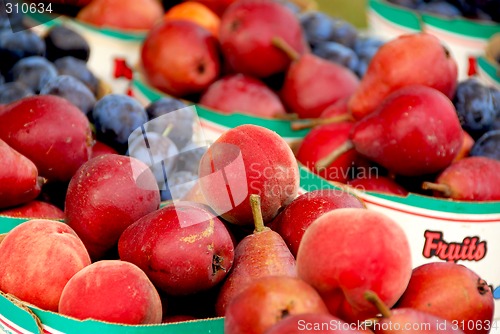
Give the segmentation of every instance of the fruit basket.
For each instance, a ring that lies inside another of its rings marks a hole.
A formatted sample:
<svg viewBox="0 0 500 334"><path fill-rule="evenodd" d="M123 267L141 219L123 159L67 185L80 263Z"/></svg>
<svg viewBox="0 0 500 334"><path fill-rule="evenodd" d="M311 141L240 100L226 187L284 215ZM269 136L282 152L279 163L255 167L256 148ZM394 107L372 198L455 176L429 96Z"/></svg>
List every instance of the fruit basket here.
<svg viewBox="0 0 500 334"><path fill-rule="evenodd" d="M304 192L318 189L341 188L350 191L363 200L368 209L383 213L390 217L400 225L408 236L412 252L412 263L414 267L426 263L440 261L456 262L464 265L479 273L493 288L495 300L495 318L500 320L500 272L495 259L500 252L500 248L496 241L496 237L500 231L500 202L464 202L441 199L410 193L407 197L391 195L368 191L364 192L352 187L330 182L312 173L305 168L301 168L301 187Z"/></svg>
<svg viewBox="0 0 500 334"><path fill-rule="evenodd" d="M38 308L20 302L11 296L0 293L0 333L91 333L107 333L118 334L123 333L142 334L168 333L177 334L185 333L187 334L204 333L223 334L223 318L161 325L127 326L91 320L83 321L79 321L51 312L42 310Z"/></svg>
<svg viewBox="0 0 500 334"><path fill-rule="evenodd" d="M500 213L498 213L499 202L471 203L452 201L411 194L406 197L382 194L374 192L364 192L325 180L300 166L300 192L304 193L320 189L346 189L362 199L368 209L383 213L400 225L408 237L412 253L411 263L413 267L430 262L450 261L465 265L481 275L491 286L494 292L496 311L495 318L499 320L500 296L500 270L496 264L496 259L500 251L500 246L494 238L500 233ZM82 333L95 332L118 333L180 333L223 333L224 318L218 318L170 324L133 326L127 326L90 320L79 321L23 303L11 296L0 293L0 328L9 333L18 333L37 332L42 328L45 333ZM0 217L0 234L7 233L13 228L25 221L25 219ZM449 252L444 247L458 247L460 254Z"/></svg>
<svg viewBox="0 0 500 334"><path fill-rule="evenodd" d="M457 60L459 71L459 78L464 79L475 72L475 58L483 54L488 41L491 36L500 31L500 25L498 22L474 20L459 17L455 18L449 18L438 15L425 13L410 9L391 3L386 0L370 0L368 11L368 25L370 32L383 38L390 39L402 34L420 31L424 31L433 34L439 38Z"/></svg>

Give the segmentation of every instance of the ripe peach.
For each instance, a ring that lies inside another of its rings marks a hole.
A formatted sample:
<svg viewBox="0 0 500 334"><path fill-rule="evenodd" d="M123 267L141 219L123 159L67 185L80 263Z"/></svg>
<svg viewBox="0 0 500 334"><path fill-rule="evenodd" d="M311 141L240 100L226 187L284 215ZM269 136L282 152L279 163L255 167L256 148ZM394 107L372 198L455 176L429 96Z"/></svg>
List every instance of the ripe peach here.
<svg viewBox="0 0 500 334"><path fill-rule="evenodd" d="M159 294L144 272L134 264L118 260L103 260L91 264L74 275L67 283L62 292L59 304L59 313L68 316L83 320L90 318L109 322L125 324L154 324L161 323L162 317L162 306Z"/></svg>
<svg viewBox="0 0 500 334"><path fill-rule="evenodd" d="M89 255L82 242L71 228L67 225L57 221L41 219L35 219L23 223L17 226L10 231L0 245L0 290L5 293L9 293L24 301L46 310L57 311L60 297L64 287L72 276L91 263Z"/></svg>
<svg viewBox="0 0 500 334"><path fill-rule="evenodd" d="M107 154L92 159L83 165L71 180L68 187L65 205L66 223L73 228L82 240L94 260L100 258L107 251L116 245L121 234L127 227L143 216L157 209L160 204L160 194L156 180L150 169L142 162L134 158L112 154Z"/></svg>
<svg viewBox="0 0 500 334"><path fill-rule="evenodd" d="M332 314L348 322L360 320L375 316L378 312L376 308L364 298L364 293L368 290L375 292L387 306L392 307L404 291L410 279L412 270L410 249L407 238L403 230L392 220L381 213L365 209L353 208L344 208L331 211L321 216L310 225L304 234L297 254L297 268L299 276L318 290Z"/></svg>
<svg viewBox="0 0 500 334"><path fill-rule="evenodd" d="M235 224L242 225L253 224L252 210L250 206L250 194L260 195L262 206L262 214L265 224L273 219L281 208L287 205L296 197L299 187L299 175L298 166L292 151L284 139L271 130L255 125L245 124L229 130L220 136L209 148L200 161L199 176L200 187L207 201L214 211L228 221Z"/></svg>

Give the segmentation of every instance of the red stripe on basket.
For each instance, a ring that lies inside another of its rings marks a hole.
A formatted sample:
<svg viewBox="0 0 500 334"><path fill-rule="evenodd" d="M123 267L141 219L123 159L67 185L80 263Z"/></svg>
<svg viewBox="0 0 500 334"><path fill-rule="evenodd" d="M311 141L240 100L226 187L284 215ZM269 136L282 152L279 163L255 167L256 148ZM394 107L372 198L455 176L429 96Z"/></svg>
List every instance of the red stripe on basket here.
<svg viewBox="0 0 500 334"><path fill-rule="evenodd" d="M20 331L12 326L1 318L0 317L0 322L6 327L10 330L16 333L18 333L22 334L23 332Z"/></svg>

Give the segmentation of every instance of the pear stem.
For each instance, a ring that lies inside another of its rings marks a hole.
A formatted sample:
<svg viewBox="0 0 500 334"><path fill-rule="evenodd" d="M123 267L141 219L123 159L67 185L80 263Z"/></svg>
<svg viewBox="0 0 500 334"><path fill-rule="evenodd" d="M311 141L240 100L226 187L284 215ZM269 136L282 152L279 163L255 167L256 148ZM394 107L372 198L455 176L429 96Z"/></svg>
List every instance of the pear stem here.
<svg viewBox="0 0 500 334"><path fill-rule="evenodd" d="M334 123L338 123L346 121L350 121L352 120L352 116L348 113L344 114L343 114L326 118L317 118L303 121L293 122L291 125L292 130L296 131L311 128L316 126L329 124Z"/></svg>
<svg viewBox="0 0 500 334"><path fill-rule="evenodd" d="M251 194L250 197L250 203L252 211L255 229L254 228L254 233L262 232L265 228L265 227L261 210L261 200L260 196L255 194Z"/></svg>
<svg viewBox="0 0 500 334"><path fill-rule="evenodd" d="M381 314L383 318L388 318L392 315L390 310L387 306L378 296L375 292L371 291L366 291L364 294L365 299L376 307Z"/></svg>
<svg viewBox="0 0 500 334"><path fill-rule="evenodd" d="M450 187L448 185L444 184L435 183L429 182L423 182L422 187L422 189L427 190L432 190L440 192L446 197L450 197L452 195L452 191Z"/></svg>
<svg viewBox="0 0 500 334"><path fill-rule="evenodd" d="M336 160L339 156L353 148L354 148L354 143L353 145L352 141L349 140L345 142L340 146L325 157L317 161L315 165L315 169L322 169L326 168Z"/></svg>
<svg viewBox="0 0 500 334"><path fill-rule="evenodd" d="M271 43L272 41L272 45L276 47L282 51L293 61L300 59L300 54L289 45L285 40L280 37L273 37Z"/></svg>

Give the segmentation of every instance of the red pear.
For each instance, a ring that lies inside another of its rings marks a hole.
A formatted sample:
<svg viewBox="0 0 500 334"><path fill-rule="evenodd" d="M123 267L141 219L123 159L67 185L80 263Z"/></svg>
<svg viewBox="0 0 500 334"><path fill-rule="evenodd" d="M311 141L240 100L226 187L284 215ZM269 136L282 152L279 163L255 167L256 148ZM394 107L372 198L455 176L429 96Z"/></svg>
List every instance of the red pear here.
<svg viewBox="0 0 500 334"><path fill-rule="evenodd" d="M489 333L491 328L486 325L493 324L494 306L493 294L488 284L472 270L464 266L451 262L433 262L414 268L407 288L396 305L399 308L410 308L429 313L447 320L462 329L465 333L472 334Z"/></svg>
<svg viewBox="0 0 500 334"><path fill-rule="evenodd" d="M109 250L115 246L124 230L140 218L153 211L157 210L160 204L160 194L156 180L151 170L141 161L131 157L112 154L105 154L90 160L82 166L71 180L68 187L65 204L66 223L73 228L85 245L92 259L96 260L101 258Z"/></svg>
<svg viewBox="0 0 500 334"><path fill-rule="evenodd" d="M241 74L237 74L227 76L213 83L202 96L200 100L200 104L213 109L226 113L240 112L262 117L273 117L283 115L286 113L284 108L278 96L260 80Z"/></svg>
<svg viewBox="0 0 500 334"><path fill-rule="evenodd" d="M297 254L302 237L308 226L316 219L325 213L335 209L351 207L358 208L364 208L364 204L356 197L348 192L332 189L323 189L308 192L299 196L282 211L268 227L279 233L287 244L294 256L298 255Z"/></svg>
<svg viewBox="0 0 500 334"><path fill-rule="evenodd" d="M348 140L350 132L352 131L353 123L349 122L342 122L340 123L334 123L318 126L311 130L304 138L298 149L296 156L298 161L310 169L315 173L328 180L345 183L348 179L352 178L354 170L354 162L357 157L356 151L352 148L343 153L325 164L319 163L324 159L328 157L331 152L334 152Z"/></svg>
<svg viewBox="0 0 500 334"><path fill-rule="evenodd" d="M299 54L306 52L308 48L299 20L288 8L276 1L268 0L240 0L229 6L222 17L219 35L223 53L230 66L237 72L260 78L268 77L273 74L284 72L292 61L285 53L273 46L272 39L279 36L290 45Z"/></svg>
<svg viewBox="0 0 500 334"><path fill-rule="evenodd" d="M279 276L261 277L249 285L237 296L229 303L225 317L224 328L224 334L262 334L268 329L283 319L293 315L313 313L328 314L328 310L317 291L311 286L305 282L295 277Z"/></svg>
<svg viewBox="0 0 500 334"><path fill-rule="evenodd" d="M0 208L4 208L19 205L30 201L37 197L40 193L42 184L44 182L43 178L38 177L38 171L35 165L27 158L12 148L0 139L0 154L1 158L0 163Z"/></svg>
<svg viewBox="0 0 500 334"><path fill-rule="evenodd" d="M237 0L191 0L194 1L199 2L205 5L217 14L217 15L222 16L225 11L229 5L230 5Z"/></svg>
<svg viewBox="0 0 500 334"><path fill-rule="evenodd" d="M358 190L365 191L370 191L405 196L409 193L407 190L392 179L388 177L380 176L371 176L359 178L349 181L346 183Z"/></svg>
<svg viewBox="0 0 500 334"><path fill-rule="evenodd" d="M14 207L6 210L0 211L0 216L27 218L52 219L64 219L64 212L56 206L49 203L36 200L34 200L20 206Z"/></svg>
<svg viewBox="0 0 500 334"><path fill-rule="evenodd" d="M288 249L286 244L280 235L269 228L264 226L260 209L260 197L257 195L251 195L250 200L254 216L255 229L253 234L247 236L240 241L235 250L233 269L222 286L216 304L216 312L218 316L224 316L229 303L248 286L258 278L269 276L285 276L296 277L296 272L295 259Z"/></svg>
<svg viewBox="0 0 500 334"><path fill-rule="evenodd" d="M348 323L330 314L320 313L309 313L305 314L301 314L289 315L285 318L274 325L265 332L265 334L302 334L306 333L323 334L332 334L339 333L350 334L373 333L362 326L358 326L354 323Z"/></svg>
<svg viewBox="0 0 500 334"><path fill-rule="evenodd" d="M178 97L202 92L213 82L217 79L220 73L219 47L216 38L207 30L193 22L182 20L164 20L149 32L142 46L141 55L141 62L142 70L148 82L155 87L167 93Z"/></svg>
<svg viewBox="0 0 500 334"><path fill-rule="evenodd" d="M290 58L294 60L287 71L283 86L280 92L280 96L290 111L297 114L301 118L318 118L325 109L334 103L340 100L351 96L357 89L359 85L359 78L351 71L345 67L330 61L323 59L312 54L306 54L301 56L292 49L282 39L276 38L272 40L276 46L284 51Z"/></svg>
<svg viewBox="0 0 500 334"><path fill-rule="evenodd" d="M63 98L52 95L37 95L24 98L8 105L0 111L0 138L20 153L28 158L37 166L40 176L44 177L51 181L69 181L79 167L90 158L93 141L90 125L87 118L78 108Z"/></svg>
<svg viewBox="0 0 500 334"><path fill-rule="evenodd" d="M420 310L409 308L397 308L390 310L378 297L375 293L369 291L365 293L366 299L375 305L381 313L382 317L375 320L373 326L375 334L418 334L422 333L433 334L463 334L456 324L434 315Z"/></svg>
<svg viewBox="0 0 500 334"><path fill-rule="evenodd" d="M500 161L491 158L478 156L476 157L467 157L455 162L443 171L436 180L436 183L424 182L422 188L434 190L437 196L445 197L457 200L472 201L496 201L500 200L500 167Z"/></svg>
<svg viewBox="0 0 500 334"><path fill-rule="evenodd" d="M373 112L391 92L405 86L419 84L434 88L440 91L451 99L454 95L457 83L457 66L456 62L437 37L427 33L413 33L400 36L382 45L372 59L366 72L361 81L360 87L354 94L349 103L350 111L355 119L360 119Z"/></svg>
<svg viewBox="0 0 500 334"><path fill-rule="evenodd" d="M92 152L91 157L92 158L102 155L107 154L118 154L118 152L113 148L99 141L96 141L92 148Z"/></svg>
<svg viewBox="0 0 500 334"><path fill-rule="evenodd" d="M156 211L140 219L125 230L119 239L118 248L120 259L133 263L145 271L148 276L157 288L171 295L189 295L212 288L225 278L232 266L234 255L234 247L231 236L223 223L206 207L197 203L179 201L175 203L171 203Z"/></svg>
<svg viewBox="0 0 500 334"><path fill-rule="evenodd" d="M344 98L340 99L326 108L319 116L318 118L313 118L302 120L294 121L291 125L292 130L298 130L307 129L322 125L341 122L346 121L353 121L351 114L349 113L348 106L349 96Z"/></svg>
<svg viewBox="0 0 500 334"><path fill-rule="evenodd" d="M379 164L394 173L407 176L415 176L435 173L444 169L450 165L462 146L462 139L463 133L453 104L446 96L436 89L420 85L404 87L391 93L374 112L355 123L350 134L351 143L346 144L336 152L320 161L321 165L326 165L344 151L354 147L358 153Z"/></svg>

